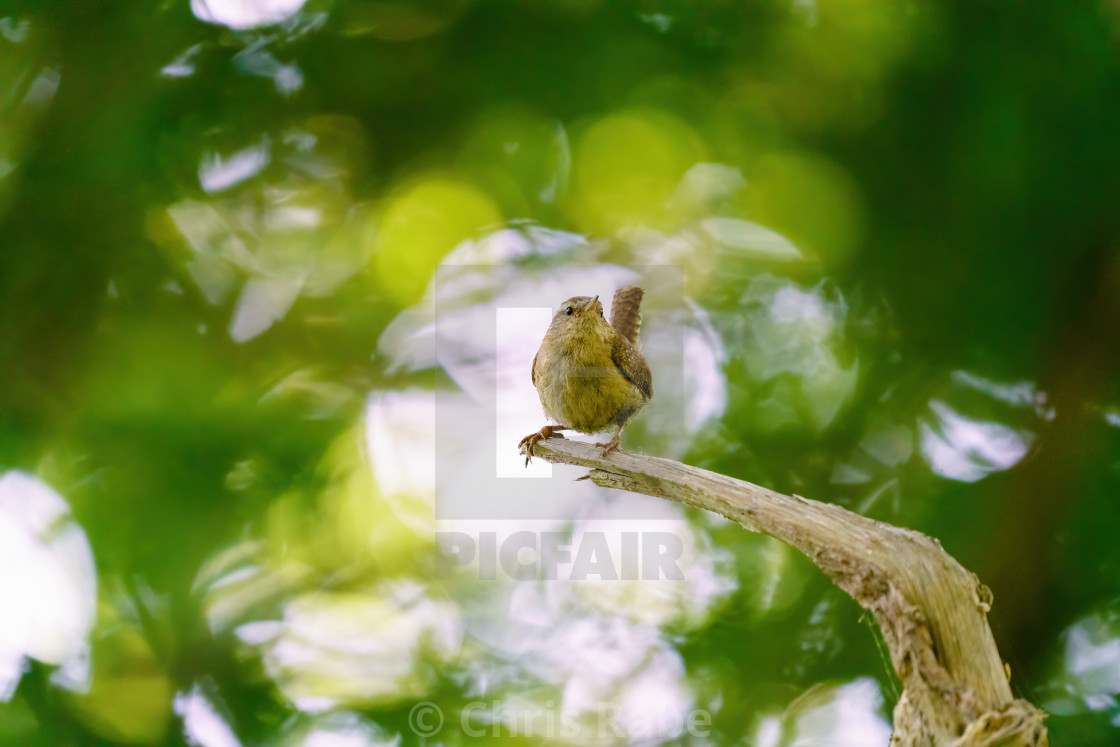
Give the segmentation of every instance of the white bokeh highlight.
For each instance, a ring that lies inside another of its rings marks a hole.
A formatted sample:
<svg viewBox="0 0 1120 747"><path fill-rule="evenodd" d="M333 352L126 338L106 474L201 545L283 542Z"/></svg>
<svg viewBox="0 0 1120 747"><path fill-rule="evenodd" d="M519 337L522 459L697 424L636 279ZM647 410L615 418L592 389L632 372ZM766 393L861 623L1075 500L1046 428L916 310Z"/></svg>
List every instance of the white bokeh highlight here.
<svg viewBox="0 0 1120 747"><path fill-rule="evenodd" d="M26 657L59 667L52 678L58 684L73 689L80 689L87 685L89 677L89 634L94 622L96 608L97 578L92 552L84 531L72 521L66 501L41 480L22 472L13 471L0 475L0 610L0 702L10 698L22 677Z"/></svg>

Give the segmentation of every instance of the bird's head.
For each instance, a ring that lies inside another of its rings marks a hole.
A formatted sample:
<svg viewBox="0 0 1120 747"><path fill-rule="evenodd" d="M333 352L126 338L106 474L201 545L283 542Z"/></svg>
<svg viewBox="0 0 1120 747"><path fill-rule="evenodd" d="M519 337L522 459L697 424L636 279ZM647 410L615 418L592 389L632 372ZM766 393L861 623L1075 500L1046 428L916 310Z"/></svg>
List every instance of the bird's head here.
<svg viewBox="0 0 1120 747"><path fill-rule="evenodd" d="M602 332L603 328L610 326L603 316L603 305L598 301L599 297L578 296L569 299L560 305L553 318L550 328L550 332L566 336L574 335L581 337Z"/></svg>

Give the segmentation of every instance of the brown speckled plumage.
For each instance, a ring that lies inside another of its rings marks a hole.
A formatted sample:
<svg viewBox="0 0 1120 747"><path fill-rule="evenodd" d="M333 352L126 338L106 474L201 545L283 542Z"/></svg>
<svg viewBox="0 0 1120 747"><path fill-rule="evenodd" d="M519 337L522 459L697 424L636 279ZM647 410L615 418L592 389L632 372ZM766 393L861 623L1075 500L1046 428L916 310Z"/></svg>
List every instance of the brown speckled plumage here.
<svg viewBox="0 0 1120 747"><path fill-rule="evenodd" d="M640 304L644 294L643 289L637 286L628 286L616 290L612 300L610 324L628 341L633 344L637 344L641 321Z"/></svg>

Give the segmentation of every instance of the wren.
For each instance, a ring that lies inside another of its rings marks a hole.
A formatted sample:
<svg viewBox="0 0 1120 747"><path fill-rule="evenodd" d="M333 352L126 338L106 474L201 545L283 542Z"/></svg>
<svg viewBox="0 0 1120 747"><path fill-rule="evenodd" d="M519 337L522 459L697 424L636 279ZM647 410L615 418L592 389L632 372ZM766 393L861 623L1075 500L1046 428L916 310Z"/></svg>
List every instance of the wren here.
<svg viewBox="0 0 1120 747"><path fill-rule="evenodd" d="M541 439L564 436L560 431L571 430L589 434L615 429L609 443L595 443L604 448L603 457L618 448L622 430L631 419L647 406L652 396L652 379L650 369L638 346L642 289L634 286L617 289L614 295L610 323L605 318L598 297L576 296L564 302L554 316L533 362L532 377L546 416L560 425L547 425L519 441L519 448L527 445L526 466L530 462L535 444Z"/></svg>

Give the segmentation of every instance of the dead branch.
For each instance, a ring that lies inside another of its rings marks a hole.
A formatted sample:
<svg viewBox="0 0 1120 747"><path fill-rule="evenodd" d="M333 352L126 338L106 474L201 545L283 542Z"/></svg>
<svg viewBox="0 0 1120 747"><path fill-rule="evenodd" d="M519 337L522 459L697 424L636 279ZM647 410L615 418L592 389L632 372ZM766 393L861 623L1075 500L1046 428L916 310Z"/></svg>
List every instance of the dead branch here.
<svg viewBox="0 0 1120 747"><path fill-rule="evenodd" d="M591 468L588 477L597 485L660 497L717 513L753 531L771 536L805 553L833 582L874 615L890 651L893 666L905 688L894 712L892 747L1039 747L1049 745L1042 712L1023 699L1014 699L986 617L992 601L991 592L946 552L937 540L920 533L870 519L832 504L781 494L751 483L665 459L620 450L602 458L600 448L567 438L538 441L534 453L547 461Z"/></svg>

